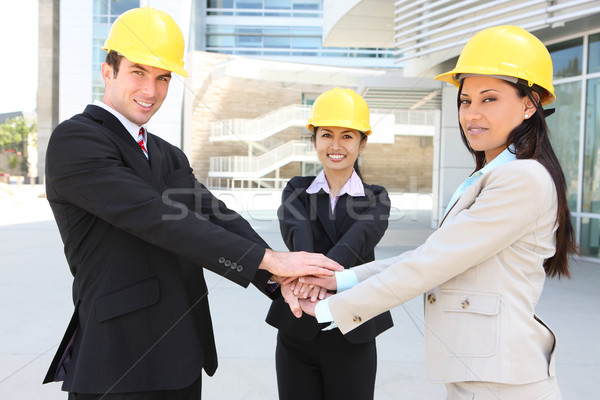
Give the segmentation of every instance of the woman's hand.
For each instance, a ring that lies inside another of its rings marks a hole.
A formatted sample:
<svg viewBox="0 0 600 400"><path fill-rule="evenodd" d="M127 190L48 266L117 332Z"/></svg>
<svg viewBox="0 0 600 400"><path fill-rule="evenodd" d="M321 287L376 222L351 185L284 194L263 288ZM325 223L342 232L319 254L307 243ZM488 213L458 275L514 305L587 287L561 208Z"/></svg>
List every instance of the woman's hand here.
<svg viewBox="0 0 600 400"><path fill-rule="evenodd" d="M282 296L290 308L291 312L293 313L296 318L300 318L302 315L302 310L299 303L299 299L293 292L289 284L281 284L280 282L281 288L281 292ZM295 280L292 284L297 282Z"/></svg>
<svg viewBox="0 0 600 400"><path fill-rule="evenodd" d="M337 291L337 283L335 275L329 276L325 276L321 275L319 276L303 276L298 279L300 285L300 289L298 289L298 284L294 290L295 293L298 290L298 293L301 293L302 287L311 287L317 286L326 289L330 291Z"/></svg>

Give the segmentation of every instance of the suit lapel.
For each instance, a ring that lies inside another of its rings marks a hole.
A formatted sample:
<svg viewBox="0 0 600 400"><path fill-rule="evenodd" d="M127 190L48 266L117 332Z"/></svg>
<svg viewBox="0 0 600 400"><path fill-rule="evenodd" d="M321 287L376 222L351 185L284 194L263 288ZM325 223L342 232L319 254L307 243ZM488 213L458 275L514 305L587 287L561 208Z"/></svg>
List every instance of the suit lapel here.
<svg viewBox="0 0 600 400"><path fill-rule="evenodd" d="M480 186L482 181L480 178L478 181L466 188L462 194L455 202L444 216L438 227L442 226L442 225L448 217L453 216L459 213L464 209L470 207L474 202L480 191Z"/></svg>
<svg viewBox="0 0 600 400"><path fill-rule="evenodd" d="M150 165L155 181L159 183L161 182L161 176L163 160L163 154L158 145L158 143L155 139L153 135L147 132L147 138L149 157L149 161Z"/></svg>
<svg viewBox="0 0 600 400"><path fill-rule="evenodd" d="M84 115L94 120L107 130L109 135L115 140L116 144L123 154L123 162L137 172L141 177L149 182L154 181L160 184L160 180L157 181L152 174L149 163L139 146L130 134L116 117L106 110L101 107L93 105L88 105L84 111ZM148 133L148 137L152 136Z"/></svg>

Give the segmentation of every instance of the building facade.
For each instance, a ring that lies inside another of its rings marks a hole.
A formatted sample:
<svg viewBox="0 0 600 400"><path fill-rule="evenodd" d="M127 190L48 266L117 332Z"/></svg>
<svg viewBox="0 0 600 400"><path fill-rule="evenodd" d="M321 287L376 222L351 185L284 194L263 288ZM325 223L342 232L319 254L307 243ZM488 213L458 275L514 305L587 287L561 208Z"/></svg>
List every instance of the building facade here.
<svg viewBox="0 0 600 400"><path fill-rule="evenodd" d="M569 205L576 228L577 237L584 257L598 258L600 246L600 179L598 166L600 125L600 93L599 89L600 67L600 1L452 1L418 1L394 0L393 31L396 60L403 65L405 76L420 77L432 77L453 67L462 48L473 34L484 28L506 24L518 25L535 34L549 49L554 63L554 83L557 100L552 106L557 110L547 121L552 133L551 138L566 175L569 192ZM455 104L456 89L446 84L442 90L441 125L434 139L434 178L433 183L434 219L438 219L455 189L473 169L474 163L460 143ZM352 6L347 12L332 12L323 16L332 24L331 35L337 38L334 31L348 32L348 26L353 24L358 10L377 8L381 2L374 0L351 0ZM347 6L347 0L329 0L331 10L337 10ZM346 43L360 43L359 33L346 36ZM380 21L375 28L384 38L386 29Z"/></svg>

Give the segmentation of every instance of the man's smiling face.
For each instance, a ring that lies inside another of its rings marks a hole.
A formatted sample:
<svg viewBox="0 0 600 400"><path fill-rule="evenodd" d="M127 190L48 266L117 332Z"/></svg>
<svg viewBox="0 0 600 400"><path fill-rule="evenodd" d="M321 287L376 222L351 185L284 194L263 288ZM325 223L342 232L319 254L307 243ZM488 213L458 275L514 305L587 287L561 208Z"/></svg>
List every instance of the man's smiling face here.
<svg viewBox="0 0 600 400"><path fill-rule="evenodd" d="M113 67L106 63L102 64L102 76L106 87L104 95L103 102L119 112L129 120L140 126L148 122L153 115L157 112L166 97L171 76L171 72L160 68L134 63L122 56L117 75L115 76Z"/></svg>

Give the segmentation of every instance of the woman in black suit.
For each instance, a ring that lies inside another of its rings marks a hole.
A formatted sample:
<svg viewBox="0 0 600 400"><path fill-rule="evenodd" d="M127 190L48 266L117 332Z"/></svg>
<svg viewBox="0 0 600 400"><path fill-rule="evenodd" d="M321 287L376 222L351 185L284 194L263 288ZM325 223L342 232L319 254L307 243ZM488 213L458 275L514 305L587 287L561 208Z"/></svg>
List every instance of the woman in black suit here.
<svg viewBox="0 0 600 400"><path fill-rule="evenodd" d="M307 128L313 132L312 140L324 170L317 176L295 177L290 180L282 194L282 204L278 211L282 236L290 251L304 251L321 253L348 268L374 260L374 249L387 228L390 208L390 202L386 189L380 186L363 184L356 160L364 148L370 131L368 106L363 98L350 89L335 88L320 95L313 105ZM280 400L311 399L334 400L373 399L377 360L375 337L394 325L388 311L347 335L342 335L338 329L328 324L318 324L315 319L307 315L296 318L282 297L273 302L266 319L269 324L279 329L276 352L276 367Z"/></svg>

